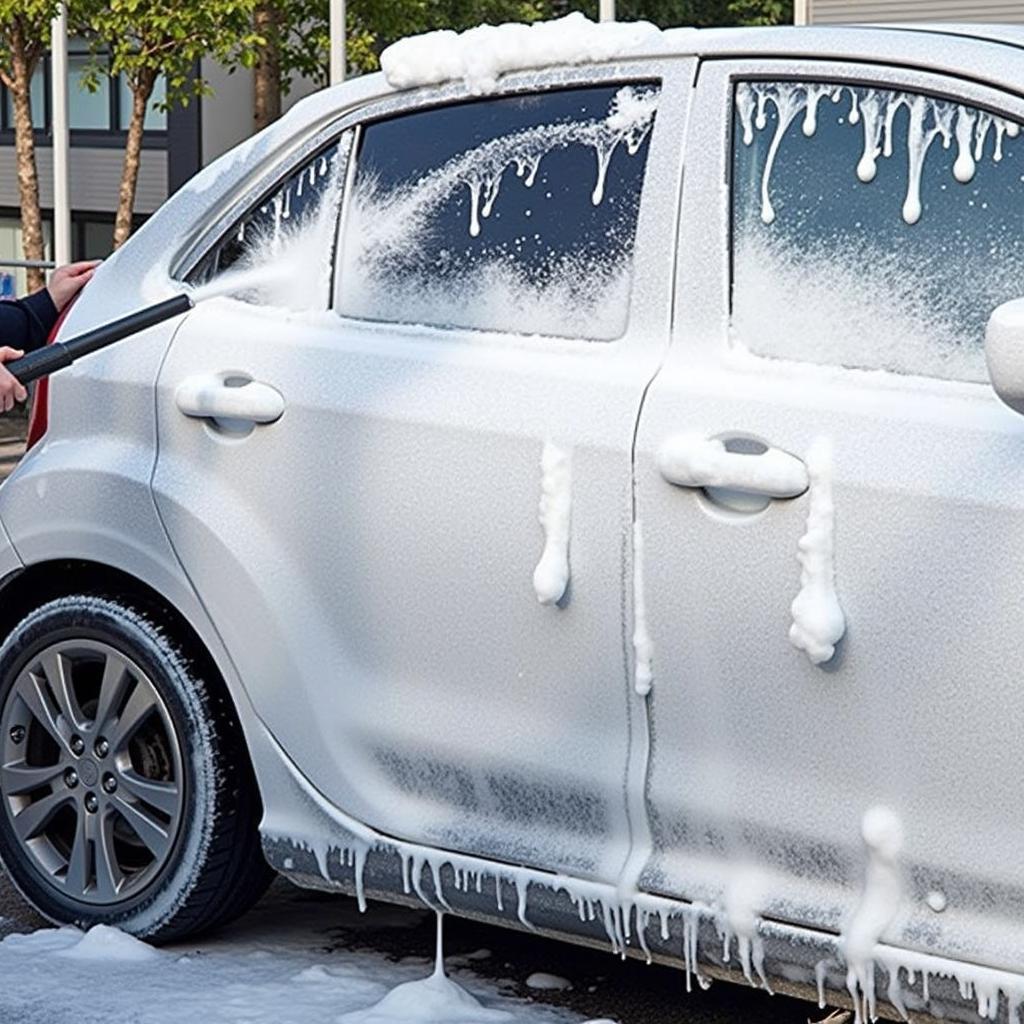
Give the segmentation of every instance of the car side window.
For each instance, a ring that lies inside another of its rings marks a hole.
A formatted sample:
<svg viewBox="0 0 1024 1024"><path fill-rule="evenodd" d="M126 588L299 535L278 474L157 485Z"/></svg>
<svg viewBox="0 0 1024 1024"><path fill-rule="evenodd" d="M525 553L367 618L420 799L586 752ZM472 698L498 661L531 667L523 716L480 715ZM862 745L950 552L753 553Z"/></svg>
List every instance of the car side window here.
<svg viewBox="0 0 1024 1024"><path fill-rule="evenodd" d="M251 303L283 306L294 309L328 308L338 213L343 189L344 159L351 137L347 134L323 147L277 183L229 227L187 277L189 285L207 285L231 271L231 281L240 285L232 294Z"/></svg>
<svg viewBox="0 0 1024 1024"><path fill-rule="evenodd" d="M960 103L914 92L824 82L750 81L736 84L732 160L732 342L760 356L969 381L987 381L983 344L986 319L998 304L1024 294L1024 144L1017 122Z"/></svg>
<svg viewBox="0 0 1024 1024"><path fill-rule="evenodd" d="M358 151L353 191L345 210L337 310L347 317L379 321L599 340L621 337L628 323L634 244L650 134L659 94L656 84L641 83L561 90L467 102L408 113L366 124Z"/></svg>

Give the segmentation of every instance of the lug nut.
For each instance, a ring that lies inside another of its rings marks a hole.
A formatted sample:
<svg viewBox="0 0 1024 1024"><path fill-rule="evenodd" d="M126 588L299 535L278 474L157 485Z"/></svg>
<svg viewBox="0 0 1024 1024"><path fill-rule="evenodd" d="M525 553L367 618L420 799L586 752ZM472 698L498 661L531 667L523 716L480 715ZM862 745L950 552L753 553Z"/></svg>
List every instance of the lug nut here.
<svg viewBox="0 0 1024 1024"><path fill-rule="evenodd" d="M117 790L117 781L113 774L108 773L103 776L102 787L106 793L111 794Z"/></svg>
<svg viewBox="0 0 1024 1024"><path fill-rule="evenodd" d="M11 728L10 733L10 738L14 743L19 744L25 739L26 731L24 727L19 725Z"/></svg>
<svg viewBox="0 0 1024 1024"><path fill-rule="evenodd" d="M74 755L79 756L84 752L85 746L84 741L77 735L71 738L69 745L71 750Z"/></svg>
<svg viewBox="0 0 1024 1024"><path fill-rule="evenodd" d="M99 805L99 801L95 794L90 792L86 795L84 803L87 811L94 814L98 809Z"/></svg>
<svg viewBox="0 0 1024 1024"><path fill-rule="evenodd" d="M95 753L97 757L104 758L109 752L109 743L105 738L101 737L95 742Z"/></svg>
<svg viewBox="0 0 1024 1024"><path fill-rule="evenodd" d="M77 772L72 768L68 768L64 774L64 779L65 783L68 788L73 788L77 786L79 779Z"/></svg>

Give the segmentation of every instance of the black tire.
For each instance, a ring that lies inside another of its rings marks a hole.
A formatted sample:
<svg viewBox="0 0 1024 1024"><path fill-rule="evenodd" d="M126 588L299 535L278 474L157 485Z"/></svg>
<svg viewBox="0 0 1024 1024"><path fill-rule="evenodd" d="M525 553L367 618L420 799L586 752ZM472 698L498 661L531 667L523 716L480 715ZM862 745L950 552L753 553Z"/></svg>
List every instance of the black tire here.
<svg viewBox="0 0 1024 1024"><path fill-rule="evenodd" d="M149 863L150 878L130 868L121 878L129 879L135 890L108 887L99 897L98 840L82 842L93 885L70 886L71 844L78 839L53 839L54 849L67 849L67 866L55 872L33 850L39 848L38 836L20 837L14 817L35 795L10 797L19 788L12 783L5 794L0 781L0 858L20 891L37 910L51 920L86 928L101 922L156 943L182 939L220 927L242 914L258 900L274 876L262 854L258 832L261 803L241 729L225 687L158 624L158 614L140 603L82 594L51 600L28 615L0 647L0 721L35 721L23 696L30 670L57 649L61 666L71 665L76 709L69 717L86 723L72 739L76 745L100 743L89 730L82 691L99 693L101 684L83 684L78 678L90 669L89 655L110 648L140 670L159 698L147 726L166 745L176 742L174 768L151 778L167 778L177 793L175 809L167 815L165 848ZM117 849L123 851L128 817L113 807L114 796L105 797L95 779L105 762L96 760L90 747L80 762L82 785L70 784L78 803L58 813L85 817L82 801L86 775L95 794L108 801L96 817L120 829ZM107 720L119 725L128 716L126 696L116 716ZM67 783L67 768L50 785L54 793ZM139 674L129 672L124 692L134 692ZM72 752L52 743L60 758L68 759ZM77 643L85 653L85 669L79 667ZM95 697L93 714L99 720L99 697ZM42 725L29 725L30 739ZM0 734L0 750L10 737ZM148 854L140 840L134 847ZM52 699L48 682L43 691ZM110 839L107 854L116 848Z"/></svg>

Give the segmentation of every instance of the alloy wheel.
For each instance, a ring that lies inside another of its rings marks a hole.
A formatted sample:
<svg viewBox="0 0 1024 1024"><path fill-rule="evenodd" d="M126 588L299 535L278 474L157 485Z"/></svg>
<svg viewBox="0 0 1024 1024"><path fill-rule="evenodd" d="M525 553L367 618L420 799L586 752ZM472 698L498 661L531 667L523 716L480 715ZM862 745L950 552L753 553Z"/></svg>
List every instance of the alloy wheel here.
<svg viewBox="0 0 1024 1024"><path fill-rule="evenodd" d="M181 826L185 799L181 746L168 709L148 675L123 653L96 639L73 639L50 644L25 663L8 692L0 717L0 793L12 834L25 859L45 881L69 899L94 905L114 905L141 893L159 874L173 852Z"/></svg>

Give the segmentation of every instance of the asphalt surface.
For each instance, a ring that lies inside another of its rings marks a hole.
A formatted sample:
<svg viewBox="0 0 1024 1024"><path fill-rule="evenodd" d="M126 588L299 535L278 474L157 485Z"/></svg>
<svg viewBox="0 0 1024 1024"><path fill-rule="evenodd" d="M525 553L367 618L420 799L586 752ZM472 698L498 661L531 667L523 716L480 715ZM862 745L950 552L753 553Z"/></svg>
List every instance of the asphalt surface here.
<svg viewBox="0 0 1024 1024"><path fill-rule="evenodd" d="M551 1005L565 1006L587 1018L611 1019L622 1024L802 1024L828 1016L810 1004L718 981L707 991L686 992L683 971L636 961L623 961L608 952L587 949L474 922L448 918L445 939L446 958L465 956L484 947L492 955L472 965L479 975L511 983L516 994ZM375 924L372 903L368 913L360 917L358 929L338 925L339 919L351 920L351 913L339 913L343 905L353 903L348 897L301 891L282 881L275 884L254 913L263 927L270 929L291 914L310 920L310 946L326 950L370 949L391 957L432 956L436 937L433 914L390 908L383 926ZM16 931L29 931L46 924L28 909L0 871L0 936ZM533 992L525 982L534 971L559 975L572 982L572 990ZM394 927L395 913L409 916L401 928Z"/></svg>

